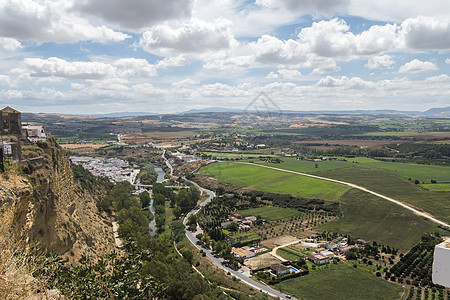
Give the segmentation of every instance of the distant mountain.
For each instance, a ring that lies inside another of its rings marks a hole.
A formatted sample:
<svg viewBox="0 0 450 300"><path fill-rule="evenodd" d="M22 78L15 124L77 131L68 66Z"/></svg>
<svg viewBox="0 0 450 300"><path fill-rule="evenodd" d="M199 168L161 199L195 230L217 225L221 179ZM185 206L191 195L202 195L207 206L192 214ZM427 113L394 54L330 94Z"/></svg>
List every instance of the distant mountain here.
<svg viewBox="0 0 450 300"><path fill-rule="evenodd" d="M306 111L286 110L282 110L282 113L291 114L338 114L342 115L347 114L355 114L378 115L398 115L421 116L429 116L446 117L450 117L450 106L445 108L433 108L428 110L424 112L416 111L403 111L384 109L386 110L328 110ZM185 114L194 113L217 112L239 113L243 113L246 111L243 109L238 109L218 107L210 107L212 108L193 109L181 113Z"/></svg>
<svg viewBox="0 0 450 300"><path fill-rule="evenodd" d="M196 113L215 112L222 112L237 113L241 113L245 111L242 109L225 108L221 107L209 107L211 108L195 109L191 109L187 111L181 112L183 114Z"/></svg>
<svg viewBox="0 0 450 300"><path fill-rule="evenodd" d="M432 108L424 112L423 114L429 116L435 116L446 117L450 117L450 105L449 107L441 108Z"/></svg>
<svg viewBox="0 0 450 300"><path fill-rule="evenodd" d="M89 116L104 117L111 118L130 117L146 116L151 115L159 115L155 113L145 112L114 112L116 113L97 114L89 114Z"/></svg>

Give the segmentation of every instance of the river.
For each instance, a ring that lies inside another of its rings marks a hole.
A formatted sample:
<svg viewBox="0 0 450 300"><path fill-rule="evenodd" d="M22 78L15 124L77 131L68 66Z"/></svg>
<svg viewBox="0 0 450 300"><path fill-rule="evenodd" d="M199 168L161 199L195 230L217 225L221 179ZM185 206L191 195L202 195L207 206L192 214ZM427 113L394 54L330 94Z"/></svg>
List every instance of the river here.
<svg viewBox="0 0 450 300"><path fill-rule="evenodd" d="M156 234L157 230L155 216L155 212L153 204L153 198L152 196L149 209L151 213L152 213L154 218L153 219L150 223L149 226L151 230L151 234L154 235ZM154 170L155 170L157 174L157 178L156 183L161 183L165 178L166 173L165 172L162 168L163 167L153 164Z"/></svg>

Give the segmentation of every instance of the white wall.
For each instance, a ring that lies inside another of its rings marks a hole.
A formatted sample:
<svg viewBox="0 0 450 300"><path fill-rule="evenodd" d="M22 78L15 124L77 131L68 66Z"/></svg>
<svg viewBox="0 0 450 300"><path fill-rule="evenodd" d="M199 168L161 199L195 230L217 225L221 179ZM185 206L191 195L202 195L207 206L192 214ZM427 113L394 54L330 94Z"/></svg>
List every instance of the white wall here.
<svg viewBox="0 0 450 300"><path fill-rule="evenodd" d="M450 238L444 242L436 245L434 252L433 268L432 279L433 283L441 285L450 288Z"/></svg>

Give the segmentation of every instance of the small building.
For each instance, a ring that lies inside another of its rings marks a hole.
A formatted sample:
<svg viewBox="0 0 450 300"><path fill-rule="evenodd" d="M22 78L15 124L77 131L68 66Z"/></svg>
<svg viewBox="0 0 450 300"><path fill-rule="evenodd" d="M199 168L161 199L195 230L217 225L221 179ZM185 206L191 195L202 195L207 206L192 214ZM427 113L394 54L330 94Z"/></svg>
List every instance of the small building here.
<svg viewBox="0 0 450 300"><path fill-rule="evenodd" d="M320 254L329 258L330 258L330 259L334 257L335 255L332 251L326 250L322 251L318 254Z"/></svg>
<svg viewBox="0 0 450 300"><path fill-rule="evenodd" d="M246 219L244 220L253 222L257 220L257 217L253 216L249 216L244 218Z"/></svg>
<svg viewBox="0 0 450 300"><path fill-rule="evenodd" d="M347 252L353 248L352 246L344 246L346 247L342 247L340 250L340 253L343 254Z"/></svg>
<svg viewBox="0 0 450 300"><path fill-rule="evenodd" d="M272 264L270 267L271 271L279 277L282 276L289 274L290 274L291 270L288 267L281 264Z"/></svg>
<svg viewBox="0 0 450 300"><path fill-rule="evenodd" d="M327 249L331 251L337 251L338 249L338 245L334 243L328 243L326 247L326 249Z"/></svg>
<svg viewBox="0 0 450 300"><path fill-rule="evenodd" d="M39 126L25 125L21 127L25 130L26 130L27 137L31 142L35 142L39 140L41 141L45 141L46 139L46 134L44 128L41 126Z"/></svg>
<svg viewBox="0 0 450 300"><path fill-rule="evenodd" d="M0 111L0 130L2 135L14 135L19 136L23 133L22 132L21 113L18 111L8 106L7 106Z"/></svg>
<svg viewBox="0 0 450 300"><path fill-rule="evenodd" d="M232 254L236 257L243 258L245 259L253 257L256 255L254 252L247 250L248 248L245 249L241 248L237 248L233 247L232 250Z"/></svg>
<svg viewBox="0 0 450 300"><path fill-rule="evenodd" d="M330 258L327 257L319 253L314 253L310 255L309 254L308 259L316 265L319 266L324 265L330 263Z"/></svg>
<svg viewBox="0 0 450 300"><path fill-rule="evenodd" d="M221 225L222 229L227 229L232 222L230 221L225 221L227 222L222 222Z"/></svg>

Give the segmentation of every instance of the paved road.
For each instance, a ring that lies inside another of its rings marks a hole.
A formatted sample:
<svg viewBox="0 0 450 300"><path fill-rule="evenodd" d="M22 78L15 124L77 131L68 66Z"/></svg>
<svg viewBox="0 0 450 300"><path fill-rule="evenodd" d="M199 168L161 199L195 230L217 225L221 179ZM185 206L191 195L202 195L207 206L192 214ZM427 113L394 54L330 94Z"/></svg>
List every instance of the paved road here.
<svg viewBox="0 0 450 300"><path fill-rule="evenodd" d="M212 261L214 265L222 269L226 272L230 272L234 276L240 279L244 283L271 296L286 299L286 294L284 294L267 286L257 282L251 279L238 271L229 268L222 265L223 260L219 258L214 257L211 253L211 251L196 244L198 240L195 236L193 232L186 230L186 236L188 239L196 248L205 252L207 257ZM201 190L201 191L206 192L209 196L207 200L200 204L201 208L206 205L215 197L215 193L207 189L202 188L198 184L183 177L187 181L191 183ZM186 227L186 224L190 215L199 213L199 209L194 209L189 212L184 219L183 223ZM296 299L293 296L292 299Z"/></svg>
<svg viewBox="0 0 450 300"><path fill-rule="evenodd" d="M420 211L398 200L383 195L352 183L342 181L324 177L309 174L288 170L278 168L274 167L256 164L255 163L239 162L239 163L252 165L271 169L284 172L305 176L322 180L324 180L341 184L369 193L386 200L392 202L409 210L413 212L417 215L425 218L430 220L435 223L439 224L446 227L450 227L450 225L442 221L437 219L430 214L425 212Z"/></svg>

